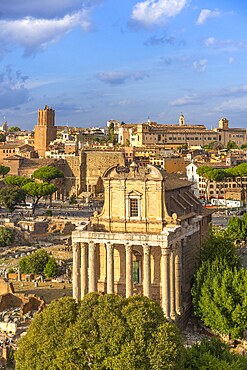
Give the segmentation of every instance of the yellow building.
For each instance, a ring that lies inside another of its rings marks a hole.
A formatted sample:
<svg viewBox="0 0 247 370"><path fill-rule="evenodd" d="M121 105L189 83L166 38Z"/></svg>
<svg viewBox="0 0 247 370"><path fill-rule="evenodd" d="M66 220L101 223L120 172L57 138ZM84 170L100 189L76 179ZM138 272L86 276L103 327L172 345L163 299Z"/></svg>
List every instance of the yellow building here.
<svg viewBox="0 0 247 370"><path fill-rule="evenodd" d="M85 229L77 229L72 233L73 251L73 295L76 300L80 300L86 293L95 291L119 294L128 297L134 294L142 294L158 301L163 308L165 315L173 319L186 313L190 307L190 295L191 281L202 242L212 216L202 208L200 203L190 191L191 183L173 174L168 175L163 171L154 166L150 165L139 167L134 163L128 167L122 166L115 166L108 169L103 176L105 202L101 215L96 212Z"/></svg>

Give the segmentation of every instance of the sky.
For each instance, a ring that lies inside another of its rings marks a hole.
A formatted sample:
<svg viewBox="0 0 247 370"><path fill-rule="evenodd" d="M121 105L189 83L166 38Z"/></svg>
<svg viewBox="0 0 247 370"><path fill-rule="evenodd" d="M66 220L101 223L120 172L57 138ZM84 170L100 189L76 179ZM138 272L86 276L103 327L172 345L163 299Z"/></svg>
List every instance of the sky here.
<svg viewBox="0 0 247 370"><path fill-rule="evenodd" d="M242 0L52 0L0 0L0 120L7 120L9 126L17 125L23 129L31 130L37 122L37 111L47 105L56 110L56 125L65 125L81 127L104 127L110 118L129 123L145 122L149 119L161 123L178 123L180 114L185 115L185 124L205 124L208 128L217 127L219 118L228 117L230 127L247 127L247 2Z"/></svg>

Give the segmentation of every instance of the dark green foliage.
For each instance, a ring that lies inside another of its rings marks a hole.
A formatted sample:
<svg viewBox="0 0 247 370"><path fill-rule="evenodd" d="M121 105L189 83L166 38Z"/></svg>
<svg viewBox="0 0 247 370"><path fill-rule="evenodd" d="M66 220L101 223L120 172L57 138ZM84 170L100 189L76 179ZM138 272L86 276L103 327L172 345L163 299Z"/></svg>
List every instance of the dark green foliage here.
<svg viewBox="0 0 247 370"><path fill-rule="evenodd" d="M46 182L42 183L30 182L26 184L21 188L25 191L25 193L32 197L33 203L33 213L34 213L40 199L45 196L52 195L53 193L57 191L57 187L53 184L45 183Z"/></svg>
<svg viewBox="0 0 247 370"><path fill-rule="evenodd" d="M242 356L236 355L229 352L228 346L217 339L213 338L211 341L206 339L201 342L201 344L195 344L190 348L186 349L185 360L185 364L184 368L187 370L247 370L247 358Z"/></svg>
<svg viewBox="0 0 247 370"><path fill-rule="evenodd" d="M7 176L4 180L4 183L7 185L11 185L21 187L30 182L33 182L33 180L25 177L14 175L9 175L11 176Z"/></svg>
<svg viewBox="0 0 247 370"><path fill-rule="evenodd" d="M60 368L56 366L57 358L57 354L64 345L64 337L65 339L67 329L75 322L77 315L77 305L72 298L65 297L57 301L52 302L44 311L39 314L37 314L31 323L26 336L20 339L18 343L18 349L15 354L16 366L15 370L57 370ZM68 370L70 368L62 367L63 370Z"/></svg>
<svg viewBox="0 0 247 370"><path fill-rule="evenodd" d="M33 178L41 180L49 183L52 180L58 178L62 178L64 177L64 173L55 167L53 166L43 166L36 170L33 174Z"/></svg>
<svg viewBox="0 0 247 370"><path fill-rule="evenodd" d="M63 299L53 303L41 314L35 317L26 335L19 343L16 359L16 370L51 370L84 370L88 369L113 370L131 370L135 369L150 370L183 370L182 360L184 351L181 339L175 326L164 318L162 310L158 304L144 297L134 297L126 299L113 295L100 295L95 292L87 295L79 305L77 316L72 318L70 310L64 307L65 312L62 317L65 322L64 326L56 323L63 323L58 313L62 311L59 307ZM64 316L69 314L69 318ZM72 312L77 311L73 308Z"/></svg>
<svg viewBox="0 0 247 370"><path fill-rule="evenodd" d="M0 142L5 142L6 136L5 138L5 134L1 133L0 134Z"/></svg>
<svg viewBox="0 0 247 370"><path fill-rule="evenodd" d="M44 269L44 273L47 278L55 277L57 274L58 269L58 265L53 257L50 257L49 261L46 264Z"/></svg>
<svg viewBox="0 0 247 370"><path fill-rule="evenodd" d="M246 297L247 275L247 270L240 268L240 262L237 256L235 247L227 232L221 234L216 231L212 231L204 244L202 252L202 263L195 275L195 280L192 289L192 295L195 314L201 318L206 325L216 332L222 334L229 334L234 338L238 338L242 337L243 333L247 326L247 304Z"/></svg>
<svg viewBox="0 0 247 370"><path fill-rule="evenodd" d="M20 260L19 265L20 268L23 273L37 273L35 274L43 273L48 277L52 277L56 275L57 271L57 263L56 263L54 258L49 255L47 251L41 249L30 255L25 257ZM47 272L48 275L46 275Z"/></svg>
<svg viewBox="0 0 247 370"><path fill-rule="evenodd" d="M201 254L201 261L214 261L217 257L226 259L228 264L234 267L239 265L239 258L237 257L236 250L232 239L229 235L228 231L220 231L216 229L211 229L208 234L208 236L203 243Z"/></svg>
<svg viewBox="0 0 247 370"><path fill-rule="evenodd" d="M227 146L226 146L228 150L233 149L237 149L238 148L237 144L233 141L229 140L231 141L228 141Z"/></svg>
<svg viewBox="0 0 247 370"><path fill-rule="evenodd" d="M236 241L247 241L247 213L245 213L241 218L237 217L231 217L228 223L228 227L227 230L229 237Z"/></svg>
<svg viewBox="0 0 247 370"><path fill-rule="evenodd" d="M74 195L75 194L71 195L69 202L69 204L74 205L72 204L77 204L76 196Z"/></svg>
<svg viewBox="0 0 247 370"><path fill-rule="evenodd" d="M8 185L10 186L8 186L3 187L0 191L0 202L8 211L13 212L15 209L16 205L20 204L25 203L26 193L22 189L17 186Z"/></svg>
<svg viewBox="0 0 247 370"><path fill-rule="evenodd" d="M2 226L0 228L0 247L4 247L9 245L10 244L14 241L14 235L12 230L6 227Z"/></svg>
<svg viewBox="0 0 247 370"><path fill-rule="evenodd" d="M11 167L0 165L0 174L3 178L8 172L9 174L10 168Z"/></svg>
<svg viewBox="0 0 247 370"><path fill-rule="evenodd" d="M12 126L7 130L10 132L18 132L22 130L17 126Z"/></svg>

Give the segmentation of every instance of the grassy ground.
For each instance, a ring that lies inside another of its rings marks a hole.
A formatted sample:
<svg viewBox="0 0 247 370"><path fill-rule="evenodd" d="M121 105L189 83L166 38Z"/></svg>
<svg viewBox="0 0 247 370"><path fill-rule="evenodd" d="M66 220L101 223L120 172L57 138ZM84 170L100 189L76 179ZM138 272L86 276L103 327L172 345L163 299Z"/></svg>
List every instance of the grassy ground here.
<svg viewBox="0 0 247 370"><path fill-rule="evenodd" d="M39 297L42 297L47 304L51 302L53 300L60 298L64 296L72 296L72 284L70 283L64 283L48 282L38 283L38 287L35 287L35 283L33 282L24 282L12 281L15 291L15 293L30 294L34 294Z"/></svg>

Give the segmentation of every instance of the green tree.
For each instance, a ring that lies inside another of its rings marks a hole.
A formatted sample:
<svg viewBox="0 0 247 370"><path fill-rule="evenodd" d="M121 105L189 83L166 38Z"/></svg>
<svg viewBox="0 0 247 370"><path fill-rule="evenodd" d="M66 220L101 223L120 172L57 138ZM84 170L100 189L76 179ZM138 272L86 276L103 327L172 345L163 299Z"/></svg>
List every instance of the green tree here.
<svg viewBox="0 0 247 370"><path fill-rule="evenodd" d="M57 187L53 184L45 183L46 182L42 183L30 182L21 187L25 192L25 193L32 197L33 203L33 215L39 202L42 197L51 195L57 191Z"/></svg>
<svg viewBox="0 0 247 370"><path fill-rule="evenodd" d="M157 303L145 297L133 297L125 299L115 295L100 295L95 292L87 295L79 305L78 312L76 312L76 307L62 311L60 305L65 303L64 299L53 302L43 313L36 315L25 337L20 340L15 358L16 362L16 370L44 370L48 369L65 370L84 370L88 369L115 370L123 369L130 370L136 369L149 370L175 369L179 370L183 369L183 347L181 338L175 326L164 318L163 311ZM63 312L64 325L58 326L56 322L63 323L59 316L59 312ZM66 303L71 302L67 297ZM71 317L74 312L76 316Z"/></svg>
<svg viewBox="0 0 247 370"><path fill-rule="evenodd" d="M218 182L219 181L223 181L225 177L225 174L223 170L219 169L213 169L212 167L208 166L201 166L197 168L197 174L202 177L203 177L206 184L206 201L208 201L210 196L209 191L209 189L210 181L214 181Z"/></svg>
<svg viewBox="0 0 247 370"><path fill-rule="evenodd" d="M215 332L221 334L228 334L233 338L241 338L247 326L247 304L246 297L247 275L247 270L244 269L230 268L225 260L217 258L212 262L208 261L204 262L202 266L197 273L196 278L197 282L201 285L200 289L199 300L197 295L195 300L196 284L192 291L194 306L195 304L195 312L203 321L207 325Z"/></svg>
<svg viewBox="0 0 247 370"><path fill-rule="evenodd" d="M51 180L58 178L62 178L64 177L64 173L60 170L53 166L44 166L34 171L33 176L33 178L41 180L50 184Z"/></svg>
<svg viewBox="0 0 247 370"><path fill-rule="evenodd" d="M246 296L247 270L240 267L240 261L232 240L227 231L221 234L217 231L212 231L203 246L202 255L202 263L199 267L195 275L194 283L192 289L192 297L195 314L201 318L204 323L214 331L221 334L229 334L235 338L241 337L244 329L247 325L247 305Z"/></svg>
<svg viewBox="0 0 247 370"><path fill-rule="evenodd" d="M7 185L11 185L21 187L30 182L34 182L33 181L32 179L21 176L13 175L9 175L4 179L4 183Z"/></svg>
<svg viewBox="0 0 247 370"><path fill-rule="evenodd" d="M41 273L45 273L46 277L52 277L56 275L58 266L54 258L55 257L50 256L48 252L43 249L41 249L37 251L28 256L24 257L20 260L19 265L20 268L23 273L34 273L38 274ZM50 276L47 276L45 272L46 271Z"/></svg>
<svg viewBox="0 0 247 370"><path fill-rule="evenodd" d="M229 140L231 141L228 141L226 148L229 150L232 149L238 149L238 148L237 144L233 141Z"/></svg>
<svg viewBox="0 0 247 370"><path fill-rule="evenodd" d="M47 263L46 264L44 268L44 273L47 278L55 277L57 274L58 269L58 265L54 257L51 257Z"/></svg>
<svg viewBox="0 0 247 370"><path fill-rule="evenodd" d="M22 204L25 203L26 194L25 193L22 189L16 186L4 186L0 191L0 202L8 211L13 212L18 204Z"/></svg>
<svg viewBox="0 0 247 370"><path fill-rule="evenodd" d="M35 316L28 329L27 335L18 341L18 349L15 354L16 366L15 370L51 370L60 369L56 366L57 354L64 343L64 338L68 329L76 320L78 306L72 298L65 297L57 301L54 301L43 311ZM61 369L66 369L66 366Z"/></svg>
<svg viewBox="0 0 247 370"><path fill-rule="evenodd" d="M6 174L8 174L10 170L10 167L6 166L0 165L0 176L2 176L4 178Z"/></svg>
<svg viewBox="0 0 247 370"><path fill-rule="evenodd" d="M0 247L4 247L9 245L10 244L14 241L14 235L12 230L6 227L2 226L0 228Z"/></svg>
<svg viewBox="0 0 247 370"><path fill-rule="evenodd" d="M199 344L194 344L191 348L187 348L185 355L185 364L184 368L187 370L206 370L210 369L225 370L245 370L247 367L247 357L237 355L230 353L228 346L224 343L223 343L218 339L214 338L210 340L205 339Z"/></svg>
<svg viewBox="0 0 247 370"><path fill-rule="evenodd" d="M242 217L241 218L237 217L231 217L229 221L228 222L227 233L232 240L237 241L247 241L247 213L244 213Z"/></svg>
<svg viewBox="0 0 247 370"><path fill-rule="evenodd" d="M10 132L18 132L22 130L17 126L12 126L7 130Z"/></svg>
<svg viewBox="0 0 247 370"><path fill-rule="evenodd" d="M6 139L5 134L1 133L0 134L0 142L5 142Z"/></svg>

